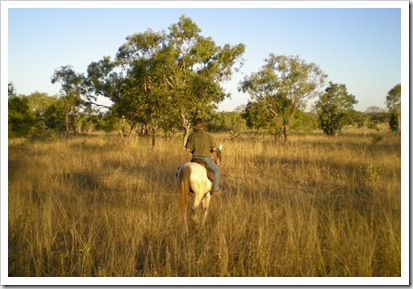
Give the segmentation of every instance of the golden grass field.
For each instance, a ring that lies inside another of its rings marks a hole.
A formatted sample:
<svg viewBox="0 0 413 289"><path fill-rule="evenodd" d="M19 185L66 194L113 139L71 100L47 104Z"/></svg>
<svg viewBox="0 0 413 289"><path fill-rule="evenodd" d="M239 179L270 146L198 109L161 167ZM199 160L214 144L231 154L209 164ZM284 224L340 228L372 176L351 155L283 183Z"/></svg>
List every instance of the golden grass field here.
<svg viewBox="0 0 413 289"><path fill-rule="evenodd" d="M160 138L153 149L148 138L135 138L126 146L120 136L99 134L72 138L48 143L8 140L8 276L71 276L187 277L192 276L247 277L350 276L354 277L401 276L401 150L400 135L386 132L347 130L339 137L328 137L319 132L306 136L290 136L288 143L284 144L267 137L252 137L232 138L227 134L216 134L217 140L223 144L223 156L221 168L221 185L224 194L213 196L205 227L197 229L191 226L187 235L177 220L178 193L175 176L178 166L191 158L182 149L178 135L167 142Z"/></svg>

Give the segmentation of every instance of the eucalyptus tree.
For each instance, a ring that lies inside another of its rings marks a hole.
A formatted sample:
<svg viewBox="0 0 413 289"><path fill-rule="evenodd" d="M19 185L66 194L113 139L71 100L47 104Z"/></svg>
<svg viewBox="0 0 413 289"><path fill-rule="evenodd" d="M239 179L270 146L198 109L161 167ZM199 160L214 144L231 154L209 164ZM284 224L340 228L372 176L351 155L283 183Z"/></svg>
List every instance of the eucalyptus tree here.
<svg viewBox="0 0 413 289"><path fill-rule="evenodd" d="M281 126L284 142L286 142L290 127L295 120L296 112L298 109L304 111L308 102L320 95L321 90L327 77L315 63L307 63L296 56L275 55L271 53L260 70L244 78L240 85L239 90L249 93L253 102L260 103L262 113L265 117L261 119L263 127L269 128Z"/></svg>
<svg viewBox="0 0 413 289"><path fill-rule="evenodd" d="M153 146L155 143L155 133L163 116L168 115L168 110L169 90L165 84L165 77L167 77L167 62L168 52L165 48L166 35L162 32L156 33L149 29L142 33L137 33L127 37L127 42L120 47L116 56L115 62L122 70L124 74L123 79L123 86L120 97L113 98L114 108L131 122L131 131L135 129L137 124L141 123L147 126L151 124L153 137Z"/></svg>
<svg viewBox="0 0 413 289"><path fill-rule="evenodd" d="M222 82L229 80L233 72L233 67L240 58L246 48L243 44L218 46L211 38L200 36L201 29L189 18L181 16L178 23L171 25L168 32L163 31L155 32L150 29L128 36L125 43L119 47L115 59L105 58L89 65L86 80L89 95L101 95L110 99L113 103L111 111L128 121L131 128L131 134L141 124L152 127L153 137L157 129L161 128L166 132L179 124L186 130L186 136L190 128L190 121L197 117L205 117L212 112L216 104L229 96L221 86Z"/></svg>
<svg viewBox="0 0 413 289"><path fill-rule="evenodd" d="M156 48L156 41L153 37L154 33L149 30L144 33L139 34L135 34L127 38L127 42L118 49L117 57L113 60L107 56L97 62L92 62L87 69L86 85L89 96L95 99L99 96L107 97L112 103L110 109L111 115L117 115L118 119L122 119L122 122L128 121L130 129L129 138L136 129L139 123L147 125L149 124L156 100L153 80L150 75L153 70L151 63L153 60L150 50L153 52Z"/></svg>
<svg viewBox="0 0 413 289"><path fill-rule="evenodd" d="M105 56L97 62L93 62L88 65L87 70L87 74L84 79L83 92L88 102L95 105L99 107L111 108L107 106L97 103L97 97L101 96L106 97L110 99L118 97L120 96L119 88L122 82L122 78L115 69L116 65L109 56Z"/></svg>
<svg viewBox="0 0 413 289"><path fill-rule="evenodd" d="M217 45L211 37L204 37L200 35L201 30L191 19L181 16L179 22L169 27L168 44L174 56L174 60L170 66L169 75L166 79L172 94L172 107L175 114L179 115L182 127L185 129L185 136L188 135L191 120L197 117L204 117L212 112L216 105L230 95L220 86L220 84L230 79L234 70L234 66L241 57L245 50L245 45L241 43L233 46L226 44L222 47ZM240 66L242 66L242 61L240 61Z"/></svg>
<svg viewBox="0 0 413 289"><path fill-rule="evenodd" d="M227 96L220 84L230 79L234 65L240 58L246 48L242 43L231 47L228 43L222 47L216 45L212 38L200 36L201 29L189 18L181 16L178 23L169 26L169 33L163 32L154 32L149 29L142 33L137 33L127 37L127 42L119 48L114 64L122 71L124 87L120 96L112 96L114 107L128 117L133 122L151 123L153 128L160 126L167 130L170 124L179 122L188 134L191 119L208 115L215 108L214 104L221 102Z"/></svg>
<svg viewBox="0 0 413 289"><path fill-rule="evenodd" d="M108 111L104 112L107 123L106 132L121 127L124 137L127 137L125 126L126 119L125 116L125 112L128 119L134 119L134 117L128 114L131 110L128 106L127 98L125 101L125 95L128 90L128 83L122 71L117 68L117 63L108 56L104 56L100 61L90 63L87 69L87 75L85 78L84 89L88 97L89 102L92 103L92 100L96 101L99 96L102 96L108 99L113 103L109 106L94 103L99 107L108 108ZM117 125L115 122L119 122L122 118L122 124ZM128 137L130 137L135 127L133 127Z"/></svg>
<svg viewBox="0 0 413 289"><path fill-rule="evenodd" d="M76 73L70 65L66 66L63 66L56 70L51 78L51 82L54 84L59 82L61 86L60 93L60 99L61 103L63 103L65 119L65 137L69 133L70 127L71 117L73 121L76 117L79 107L85 102L81 99L82 87L84 79L83 74Z"/></svg>
<svg viewBox="0 0 413 289"><path fill-rule="evenodd" d="M323 95L321 95L315 106L319 119L319 125L325 134L337 136L345 125L352 123L353 105L358 102L355 98L355 96L348 93L345 84L338 84L330 82Z"/></svg>

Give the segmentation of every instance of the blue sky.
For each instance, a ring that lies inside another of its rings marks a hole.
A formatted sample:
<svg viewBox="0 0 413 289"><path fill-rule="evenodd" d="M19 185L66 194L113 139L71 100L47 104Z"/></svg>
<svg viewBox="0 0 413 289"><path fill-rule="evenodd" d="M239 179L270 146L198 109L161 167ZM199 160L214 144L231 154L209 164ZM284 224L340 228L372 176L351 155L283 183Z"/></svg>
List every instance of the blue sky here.
<svg viewBox="0 0 413 289"><path fill-rule="evenodd" d="M401 8L275 8L271 6L264 8L169 8L163 9L141 8L61 8L8 8L8 81L13 83L17 93L28 94L38 91L53 95L59 92L59 84L51 84L50 79L55 69L65 65L71 65L79 73L86 73L86 69L89 64L106 56L114 57L127 36L150 28L155 31L167 30L170 25L178 22L181 15L189 17L200 27L204 36L209 36L219 45L245 43L246 49L244 56L245 63L240 72L233 75L231 82L224 84L226 91L231 93L232 99L225 101L219 105L219 110L231 111L239 105L247 103L249 96L237 91L238 83L247 75L259 70L270 53L289 55L297 55L305 61L317 64L328 76L329 81L345 84L349 93L353 94L359 102L355 107L360 112L371 106L385 107L385 98L388 91L401 81Z"/></svg>

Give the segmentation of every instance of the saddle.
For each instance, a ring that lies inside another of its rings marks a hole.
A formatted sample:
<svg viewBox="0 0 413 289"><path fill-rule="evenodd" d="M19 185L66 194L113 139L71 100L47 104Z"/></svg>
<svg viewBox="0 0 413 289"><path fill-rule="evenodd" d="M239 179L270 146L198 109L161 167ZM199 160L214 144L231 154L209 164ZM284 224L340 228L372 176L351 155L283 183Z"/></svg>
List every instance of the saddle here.
<svg viewBox="0 0 413 289"><path fill-rule="evenodd" d="M191 159L190 163L191 162L197 163L205 167L207 171L207 176L209 180L213 183L214 181L214 173L213 171L208 165L205 161L198 159Z"/></svg>

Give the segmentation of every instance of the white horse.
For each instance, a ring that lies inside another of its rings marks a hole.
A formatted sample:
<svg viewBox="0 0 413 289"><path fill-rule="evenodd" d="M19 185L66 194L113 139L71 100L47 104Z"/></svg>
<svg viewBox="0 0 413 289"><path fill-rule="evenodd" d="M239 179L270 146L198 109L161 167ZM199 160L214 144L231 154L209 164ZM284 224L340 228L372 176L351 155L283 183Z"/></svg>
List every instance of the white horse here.
<svg viewBox="0 0 413 289"><path fill-rule="evenodd" d="M202 201L203 207L203 212L202 225L205 222L211 198L212 183L207 176L207 170L203 165L193 162L187 162L180 166L177 173L177 177L179 189L179 198L178 215L180 219L186 222L187 218L188 200L190 192L194 194L194 201L191 208L193 213L192 220L197 224L199 224L199 220L197 210ZM219 166L221 161L221 157L222 145L219 145L218 149L212 153L212 157L215 163Z"/></svg>

